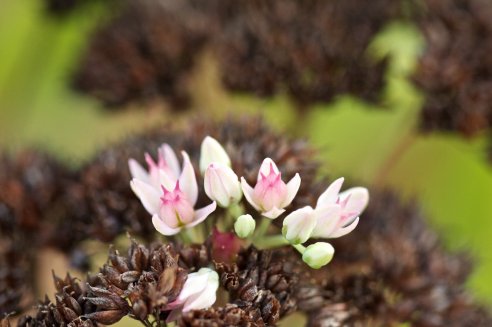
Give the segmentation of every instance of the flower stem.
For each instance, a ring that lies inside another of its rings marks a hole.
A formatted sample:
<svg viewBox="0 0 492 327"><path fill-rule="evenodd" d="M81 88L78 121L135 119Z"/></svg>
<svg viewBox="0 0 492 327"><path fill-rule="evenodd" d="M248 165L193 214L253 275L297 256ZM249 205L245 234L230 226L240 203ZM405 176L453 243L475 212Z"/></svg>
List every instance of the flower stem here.
<svg viewBox="0 0 492 327"><path fill-rule="evenodd" d="M266 233L270 225L272 220L264 217L262 217L262 219L258 228L257 229L253 238L253 243L255 243L262 238Z"/></svg>
<svg viewBox="0 0 492 327"><path fill-rule="evenodd" d="M294 244L292 245L301 255L304 254L304 253L306 249L306 247L301 244Z"/></svg>
<svg viewBox="0 0 492 327"><path fill-rule="evenodd" d="M181 238L183 242L183 243L187 244L191 244L193 243L192 236L191 237L189 229L185 228L184 228L180 234L179 232L179 235Z"/></svg>
<svg viewBox="0 0 492 327"><path fill-rule="evenodd" d="M231 204L228 209L229 214L234 218L234 221L240 216L244 214L244 210L243 206L239 203L235 203L237 204Z"/></svg>
<svg viewBox="0 0 492 327"><path fill-rule="evenodd" d="M265 236L257 240L254 244L257 248L262 249L266 249L278 247L289 244L289 242L285 239L283 235L276 235L272 236Z"/></svg>

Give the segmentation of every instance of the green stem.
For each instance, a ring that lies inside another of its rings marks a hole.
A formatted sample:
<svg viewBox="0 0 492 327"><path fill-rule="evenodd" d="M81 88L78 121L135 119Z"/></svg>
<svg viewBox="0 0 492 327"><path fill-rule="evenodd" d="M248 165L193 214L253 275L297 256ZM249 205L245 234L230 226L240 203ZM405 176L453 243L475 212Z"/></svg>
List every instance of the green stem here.
<svg viewBox="0 0 492 327"><path fill-rule="evenodd" d="M253 238L253 243L256 243L256 241L260 240L266 233L272 221L273 220L263 217L260 223L260 224L256 230L255 234Z"/></svg>
<svg viewBox="0 0 492 327"><path fill-rule="evenodd" d="M262 249L266 249L278 247L289 244L289 242L285 239L283 235L276 235L272 236L265 236L257 240L254 244L257 248Z"/></svg>
<svg viewBox="0 0 492 327"><path fill-rule="evenodd" d="M231 204L228 209L228 213L234 218L234 221L240 216L244 214L244 210L243 206L239 203L235 203L237 204Z"/></svg>
<svg viewBox="0 0 492 327"><path fill-rule="evenodd" d="M304 254L304 253L306 249L306 247L301 244L294 244L292 245L301 255Z"/></svg>
<svg viewBox="0 0 492 327"><path fill-rule="evenodd" d="M191 237L189 229L185 228L181 231L182 232L178 234L181 238L183 242L183 243L188 244L192 244L193 242L192 237Z"/></svg>

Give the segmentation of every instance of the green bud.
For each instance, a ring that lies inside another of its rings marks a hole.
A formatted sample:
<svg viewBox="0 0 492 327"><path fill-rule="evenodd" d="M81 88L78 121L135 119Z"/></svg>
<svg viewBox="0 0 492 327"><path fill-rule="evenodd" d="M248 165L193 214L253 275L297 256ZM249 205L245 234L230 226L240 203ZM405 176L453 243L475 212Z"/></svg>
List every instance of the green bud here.
<svg viewBox="0 0 492 327"><path fill-rule="evenodd" d="M318 269L327 264L332 260L334 253L334 249L332 245L328 243L324 242L317 242L307 247L304 252L302 258L304 262L314 269Z"/></svg>
<svg viewBox="0 0 492 327"><path fill-rule="evenodd" d="M239 216L234 224L234 228L237 235L241 238L247 238L252 235L255 229L256 225L256 223L252 216L248 214L244 215Z"/></svg>

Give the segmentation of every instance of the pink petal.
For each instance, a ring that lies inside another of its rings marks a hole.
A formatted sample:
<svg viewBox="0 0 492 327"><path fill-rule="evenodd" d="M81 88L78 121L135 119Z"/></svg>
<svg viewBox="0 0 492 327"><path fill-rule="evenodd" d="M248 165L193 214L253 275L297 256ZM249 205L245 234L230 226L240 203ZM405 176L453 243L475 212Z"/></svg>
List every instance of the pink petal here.
<svg viewBox="0 0 492 327"><path fill-rule="evenodd" d="M359 217L357 217L351 224L345 227L340 228L332 233L329 237L332 238L337 238L346 235L355 229L358 224L359 220Z"/></svg>
<svg viewBox="0 0 492 327"><path fill-rule="evenodd" d="M258 211L260 211L261 210L259 205L255 203L255 202L253 199L253 195L254 191L252 187L248 184L244 178L245 177L241 177L241 187L243 191L243 193L247 201Z"/></svg>
<svg viewBox="0 0 492 327"><path fill-rule="evenodd" d="M268 158L265 158L263 161L258 174L258 181L260 180L261 176L261 174L268 176L270 173L271 168L272 168L276 175L280 173L279 172L278 168L272 159Z"/></svg>
<svg viewBox="0 0 492 327"><path fill-rule="evenodd" d="M288 182L286 186L287 188L287 194L286 199L282 202L282 207L286 207L287 206L292 202L296 195L299 189L301 183L301 179L298 173L296 173L296 175Z"/></svg>
<svg viewBox="0 0 492 327"><path fill-rule="evenodd" d="M149 173L134 159L129 159L128 162L130 172L132 176L132 178L135 178L143 181L147 183L149 183Z"/></svg>
<svg viewBox="0 0 492 327"><path fill-rule="evenodd" d="M159 210L160 196L156 189L152 186L138 179L134 179L129 183L133 191L137 196L140 200L145 208L150 214L156 214Z"/></svg>
<svg viewBox="0 0 492 327"><path fill-rule="evenodd" d="M198 187L194 169L192 163L191 165L190 159L188 155L185 151L181 151L184 159L183 164L183 169L181 175L179 179L180 185L182 191L188 198L188 199L193 206L195 205L198 197Z"/></svg>
<svg viewBox="0 0 492 327"><path fill-rule="evenodd" d="M341 200L348 199L347 203L344 209L351 212L356 212L359 214L365 209L369 201L369 193L367 189L363 187L355 187L347 190L339 194Z"/></svg>
<svg viewBox="0 0 492 327"><path fill-rule="evenodd" d="M274 219L281 215L281 214L286 211L284 209L280 209L276 207L273 207L272 209L266 212L262 212L262 215L268 218L273 219Z"/></svg>
<svg viewBox="0 0 492 327"><path fill-rule="evenodd" d="M343 176L330 184L330 186L322 193L318 199L316 207L317 206L318 207L322 206L336 203L336 202L338 198L338 194L341 188L344 181L344 180Z"/></svg>
<svg viewBox="0 0 492 327"><path fill-rule="evenodd" d="M170 235L174 235L180 232L181 228L172 228L167 225L161 220L157 214L154 214L152 218L152 222L156 230L163 235L170 236Z"/></svg>
<svg viewBox="0 0 492 327"><path fill-rule="evenodd" d="M217 205L215 201L209 205L205 207L195 211L195 214L193 222L185 226L188 228L194 227L195 226L202 222L214 211L215 211Z"/></svg>

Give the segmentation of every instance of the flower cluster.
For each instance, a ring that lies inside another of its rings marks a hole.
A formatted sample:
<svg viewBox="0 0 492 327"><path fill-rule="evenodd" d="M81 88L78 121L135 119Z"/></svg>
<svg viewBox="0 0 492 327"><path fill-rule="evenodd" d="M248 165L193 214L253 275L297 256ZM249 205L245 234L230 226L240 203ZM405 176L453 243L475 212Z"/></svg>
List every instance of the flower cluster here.
<svg viewBox="0 0 492 327"><path fill-rule="evenodd" d="M286 183L282 178L282 174L273 160L266 157L260 166L255 186L251 186L244 177L239 178L232 168L231 160L223 146L213 138L208 136L202 141L199 162L200 173L203 177L203 188L211 203L200 209L194 209L200 192L195 171L188 154L182 150L183 161L181 167L174 151L168 144L163 144L158 150L156 162L147 152L145 156L148 168L144 168L134 159L129 159L129 168L133 178L130 183L132 189L152 218L153 225L158 232L166 236L176 235L183 231L187 234L189 229L199 225L219 207L223 208L226 213L222 221L217 222L224 228L233 228L238 237L254 244L268 243L272 246L290 244L302 254L303 261L315 270L327 264L333 258L334 248L327 242L318 242L307 246L301 245L311 239L324 239L341 237L353 231L359 222L359 216L365 208L369 198L367 189L359 186L340 193L344 178L337 179L319 197L315 208L308 206L290 212L283 221L282 235L266 235L271 221L281 216L294 199L301 185L301 176L297 173ZM167 306L173 312L168 319L174 320L181 312L210 307L215 301L218 284L216 271L203 267L200 271L190 274L177 300ZM256 230L256 221L252 214L245 213L245 207L241 202L243 195L250 206L263 217L260 227ZM234 240L224 242L218 231L214 229L214 237L221 243L219 247L226 251L233 248ZM233 258L235 253L221 253L221 257ZM227 217L232 218L232 224L227 222ZM182 238L186 242L188 236Z"/></svg>

